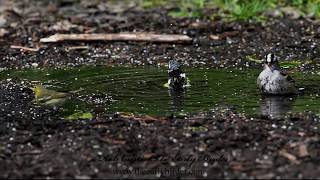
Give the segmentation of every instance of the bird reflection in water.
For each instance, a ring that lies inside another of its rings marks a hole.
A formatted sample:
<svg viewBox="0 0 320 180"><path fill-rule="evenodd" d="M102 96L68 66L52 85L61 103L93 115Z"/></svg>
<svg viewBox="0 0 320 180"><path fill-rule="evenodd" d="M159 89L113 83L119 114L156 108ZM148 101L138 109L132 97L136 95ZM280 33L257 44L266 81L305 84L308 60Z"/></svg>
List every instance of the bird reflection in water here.
<svg viewBox="0 0 320 180"><path fill-rule="evenodd" d="M170 89L168 90L169 94L170 98L171 98L169 104L170 102L171 111L174 112L181 112L183 109L183 104L186 93L186 91L184 90L178 90Z"/></svg>
<svg viewBox="0 0 320 180"><path fill-rule="evenodd" d="M261 107L260 105L261 115L264 117L270 119L283 119L292 108L292 106L295 101L296 97L294 96L262 96Z"/></svg>

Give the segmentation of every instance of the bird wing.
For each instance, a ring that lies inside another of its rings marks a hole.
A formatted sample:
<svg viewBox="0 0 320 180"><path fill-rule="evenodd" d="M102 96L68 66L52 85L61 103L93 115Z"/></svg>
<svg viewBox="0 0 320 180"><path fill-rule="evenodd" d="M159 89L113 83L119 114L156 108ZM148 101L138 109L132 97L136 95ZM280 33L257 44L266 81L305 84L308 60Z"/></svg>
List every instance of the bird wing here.
<svg viewBox="0 0 320 180"><path fill-rule="evenodd" d="M295 83L294 79L290 76L288 75L289 74L283 71L281 71L280 73L283 77L284 75L284 77L287 81L291 83Z"/></svg>
<svg viewBox="0 0 320 180"><path fill-rule="evenodd" d="M281 85L288 84L285 86L287 90L286 89L286 94L295 94L297 93L297 89L295 85L295 82L292 77L285 73L281 73L282 77L283 80L279 83L281 84L283 84Z"/></svg>
<svg viewBox="0 0 320 180"><path fill-rule="evenodd" d="M257 79L256 84L257 82L258 88L262 90L263 87L266 83L266 78L263 78L264 75L263 72L261 72Z"/></svg>

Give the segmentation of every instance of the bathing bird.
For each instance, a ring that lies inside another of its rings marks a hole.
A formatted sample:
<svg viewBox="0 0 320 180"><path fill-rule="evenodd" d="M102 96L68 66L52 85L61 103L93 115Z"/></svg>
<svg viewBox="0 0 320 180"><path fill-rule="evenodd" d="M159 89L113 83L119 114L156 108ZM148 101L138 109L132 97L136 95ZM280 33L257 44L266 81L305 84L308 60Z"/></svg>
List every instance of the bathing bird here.
<svg viewBox="0 0 320 180"><path fill-rule="evenodd" d="M257 79L257 83L258 87L261 91L263 94L276 95L282 95L297 94L297 88L295 87L294 80L286 73L281 70L278 59L273 53L270 53L265 56L264 63L264 68L263 70L260 74Z"/></svg>
<svg viewBox="0 0 320 180"><path fill-rule="evenodd" d="M168 72L168 82L164 85L170 89L175 90L182 90L187 87L190 86L190 82L188 78L186 77L186 73L183 72L180 63L179 63L175 60L171 60L169 61Z"/></svg>
<svg viewBox="0 0 320 180"><path fill-rule="evenodd" d="M57 106L63 104L67 98L71 96L71 94L70 93L62 92L56 92L58 91L48 89L43 86L38 84L39 85L36 85L32 88L31 89L33 90L35 97L35 102L39 103L40 104L51 106Z"/></svg>

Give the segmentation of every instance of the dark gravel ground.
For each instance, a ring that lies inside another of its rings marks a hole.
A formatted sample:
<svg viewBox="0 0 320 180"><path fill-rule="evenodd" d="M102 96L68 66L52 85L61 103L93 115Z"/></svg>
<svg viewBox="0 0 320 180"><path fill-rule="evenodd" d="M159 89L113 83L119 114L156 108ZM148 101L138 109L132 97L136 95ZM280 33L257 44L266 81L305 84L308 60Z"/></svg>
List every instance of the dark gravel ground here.
<svg viewBox="0 0 320 180"><path fill-rule="evenodd" d="M101 177L116 178L120 177L141 178L177 177L192 178L211 178L215 177L226 178L288 178L319 177L319 117L311 113L294 114L282 120L271 120L259 118L249 118L226 107L218 107L211 112L196 114L184 118L170 117L138 117L114 114L97 113L92 121L66 121L59 118L59 110L36 106L32 102L34 96L28 83L15 80L2 80L0 84L0 178L96 178ZM126 6L116 6L111 7L97 3L74 4L69 1L51 1L51 3L39 1L0 1L1 6L0 11L0 69L40 67L57 67L103 64L110 65L165 65L169 59L175 58L189 66L228 67L239 67L261 68L260 64L247 60L246 56L259 58L272 49L285 60L308 60L308 64L299 66L298 70L305 71L317 68L319 49L319 24L316 20L304 19L277 18L273 17L263 25L256 23L211 21L188 18L176 19L165 16L166 9L141 10L130 3ZM101 32L120 32L123 31L152 31L160 33L172 33L187 34L194 38L194 43L186 45L158 44L125 42L112 42L40 44L39 39L58 32L68 33ZM19 45L41 49L36 52L25 52L15 49L11 49L9 45ZM87 50L70 50L66 48L80 45L89 45ZM210 34L218 36L219 40L209 39Z"/></svg>
<svg viewBox="0 0 320 180"><path fill-rule="evenodd" d="M115 6L118 8L110 8L106 3L86 5L68 3L61 1L54 3L38 1L18 1L12 4L5 1L7 8L3 8L1 17L6 20L0 27L4 30L1 43L0 56L2 60L0 64L0 68L31 67L33 62L40 67L55 67L103 64L150 65L162 65L167 63L168 59L175 58L190 66L237 67L250 67L256 64L247 60L247 55L258 59L271 50L275 51L283 60L307 60L313 62L305 67L300 67L309 69L319 61L319 51L320 23L316 20L300 18L295 20L288 17L272 17L264 23L232 22L224 22L220 20L198 20L194 18L173 19L165 15L167 11L163 9L143 10L130 4L126 6ZM140 32L149 31L158 33L181 34L186 34L194 38L194 43L187 45L158 44L126 42L109 42L81 43L40 44L39 39L57 33L96 33L125 32L135 31ZM18 49L10 49L10 45L19 45L41 49L36 52L22 52ZM88 45L88 49L80 50L68 50L68 48L80 45ZM218 39L210 39L211 35L218 37Z"/></svg>
<svg viewBox="0 0 320 180"><path fill-rule="evenodd" d="M254 177L261 178L319 177L319 132L318 128L320 119L312 114L298 114L283 120L271 120L256 118L248 118L225 107L216 108L211 112L197 114L186 118L164 117L155 118L149 117L130 117L117 114L100 114L92 121L83 120L67 122L59 118L54 110L34 106L31 102L32 93L25 85L12 82L2 81L0 93L1 107L6 107L0 111L1 128L0 135L1 142L0 169L2 178L43 178L48 177L93 178L104 177L113 178L122 177L149 178L168 177L203 178L207 177L242 178Z"/></svg>

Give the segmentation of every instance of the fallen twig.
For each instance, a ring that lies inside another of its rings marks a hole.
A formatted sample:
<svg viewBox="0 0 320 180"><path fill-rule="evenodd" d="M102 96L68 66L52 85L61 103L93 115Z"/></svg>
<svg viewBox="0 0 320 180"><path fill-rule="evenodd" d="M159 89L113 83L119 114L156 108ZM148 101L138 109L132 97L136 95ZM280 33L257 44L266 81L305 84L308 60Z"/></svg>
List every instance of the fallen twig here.
<svg viewBox="0 0 320 180"><path fill-rule="evenodd" d="M89 46L71 46L73 47L68 47L64 48L67 50L65 51L76 50L80 50L89 49Z"/></svg>
<svg viewBox="0 0 320 180"><path fill-rule="evenodd" d="M15 45L11 45L10 48L15 49L19 49L24 51L28 51L35 52L39 50L39 48L32 48L21 46Z"/></svg>
<svg viewBox="0 0 320 180"><path fill-rule="evenodd" d="M165 122L166 120L163 118L157 118L147 115L142 116L126 115L121 115L122 118L129 119L133 120L140 121L147 123L149 123L157 121Z"/></svg>
<svg viewBox="0 0 320 180"><path fill-rule="evenodd" d="M210 35L209 38L213 40L221 40L226 38L229 37L237 36L239 33L239 31L229 31L216 35Z"/></svg>
<svg viewBox="0 0 320 180"><path fill-rule="evenodd" d="M297 159L295 155L294 157L294 155L289 153L284 149L279 151L279 155L280 155L286 158L295 164L299 164L300 163Z"/></svg>
<svg viewBox="0 0 320 180"><path fill-rule="evenodd" d="M117 145L121 145L126 144L126 141L122 140L111 139L109 138L103 137L105 138L101 137L98 137L98 141L99 140L103 142Z"/></svg>
<svg viewBox="0 0 320 180"><path fill-rule="evenodd" d="M186 35L168 34L163 34L141 33L120 33L118 34L56 34L49 37L40 39L40 42L45 43L55 42L66 41L137 41L156 42L177 43L185 43L193 41L191 40L193 39Z"/></svg>

